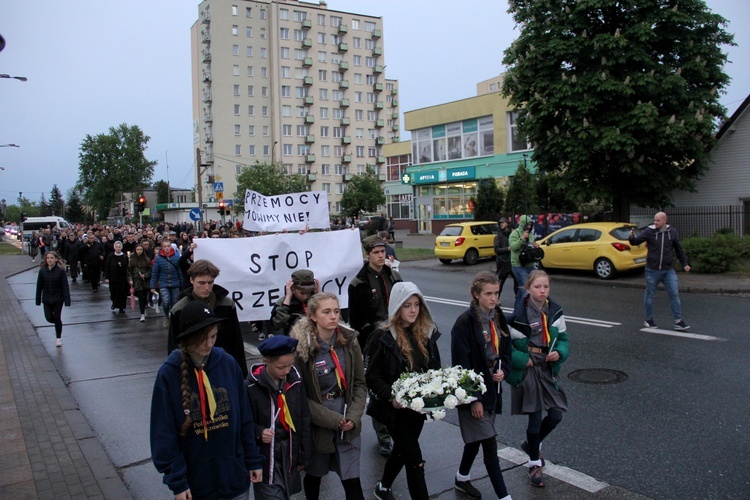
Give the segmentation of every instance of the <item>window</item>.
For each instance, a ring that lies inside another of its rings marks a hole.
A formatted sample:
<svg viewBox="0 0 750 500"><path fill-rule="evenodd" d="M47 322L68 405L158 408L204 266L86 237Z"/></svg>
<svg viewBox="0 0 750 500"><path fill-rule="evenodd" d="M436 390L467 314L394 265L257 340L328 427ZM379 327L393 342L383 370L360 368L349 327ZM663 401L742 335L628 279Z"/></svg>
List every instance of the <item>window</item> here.
<svg viewBox="0 0 750 500"><path fill-rule="evenodd" d="M344 184L342 183L336 183L335 186L335 190L336 194L343 194L345 190Z"/></svg>
<svg viewBox="0 0 750 500"><path fill-rule="evenodd" d="M239 104L235 104L234 107L234 115L237 115L237 117L240 113L240 106Z"/></svg>
<svg viewBox="0 0 750 500"><path fill-rule="evenodd" d="M246 27L246 37L248 38L252 38L252 27L248 27L250 26Z"/></svg>
<svg viewBox="0 0 750 500"><path fill-rule="evenodd" d="M246 7L246 17L248 18L252 18L252 8L250 7Z"/></svg>
<svg viewBox="0 0 750 500"><path fill-rule="evenodd" d="M339 27L342 23L342 17L338 16L333 16L333 14L330 18L331 22L330 25L333 27Z"/></svg>
<svg viewBox="0 0 750 500"><path fill-rule="evenodd" d="M522 136L518 130L517 126L518 112L507 112L508 122L508 135L509 151L522 151L531 149L531 144L527 141L526 137Z"/></svg>
<svg viewBox="0 0 750 500"><path fill-rule="evenodd" d="M371 32L375 31L376 27L376 24L373 22L369 21L365 21L364 24L365 31L370 32Z"/></svg>
<svg viewBox="0 0 750 500"><path fill-rule="evenodd" d="M327 100L328 98L328 89L320 89L319 92L320 100Z"/></svg>
<svg viewBox="0 0 750 500"><path fill-rule="evenodd" d="M359 37L353 37L352 41L354 49L355 48L361 48L361 38Z"/></svg>
<svg viewBox="0 0 750 500"><path fill-rule="evenodd" d="M267 69L266 67L262 67L261 70L261 77L263 78L267 78L268 74Z"/></svg>
<svg viewBox="0 0 750 500"><path fill-rule="evenodd" d="M238 14L238 9L237 5L232 5L231 8L232 16L237 16Z"/></svg>
<svg viewBox="0 0 750 500"><path fill-rule="evenodd" d="M359 139L363 139L364 137L364 129L362 128L356 128L355 137Z"/></svg>
<svg viewBox="0 0 750 500"><path fill-rule="evenodd" d="M331 64L338 64L342 62L343 61L343 57L341 54L337 53L331 53L330 60Z"/></svg>
<svg viewBox="0 0 750 500"><path fill-rule="evenodd" d="M307 115L308 114L307 109L303 106L297 106L296 109L296 116L299 117L303 117Z"/></svg>
<svg viewBox="0 0 750 500"><path fill-rule="evenodd" d="M307 75L308 77L308 69L306 68L295 68L295 78L301 79L306 77Z"/></svg>
<svg viewBox="0 0 750 500"><path fill-rule="evenodd" d="M294 37L295 41L303 41L305 38L304 32L301 30L294 29Z"/></svg>
<svg viewBox="0 0 750 500"><path fill-rule="evenodd" d="M282 20L289 20L289 10L287 9L283 9L283 8L279 10L279 18Z"/></svg>
<svg viewBox="0 0 750 500"><path fill-rule="evenodd" d="M248 115L250 116L254 116L254 105L248 105Z"/></svg>
<svg viewBox="0 0 750 500"><path fill-rule="evenodd" d="M246 49L246 56L249 57L253 57L253 47L251 46L247 46Z"/></svg>
<svg viewBox="0 0 750 500"><path fill-rule="evenodd" d="M235 124L234 127L234 132L236 136L239 136L241 132L241 127L239 124Z"/></svg>
<svg viewBox="0 0 750 500"><path fill-rule="evenodd" d="M261 29L260 27L260 38L265 40L266 38L266 28L262 27Z"/></svg>
<svg viewBox="0 0 750 500"><path fill-rule="evenodd" d="M363 119L363 110L355 110L355 120L360 121L364 120Z"/></svg>
<svg viewBox="0 0 750 500"><path fill-rule="evenodd" d="M264 8L260 8L260 19L265 20L266 18L266 9Z"/></svg>
<svg viewBox="0 0 750 500"><path fill-rule="evenodd" d="M367 39L365 44L365 48L368 50L373 50L375 47L375 40L371 39Z"/></svg>
<svg viewBox="0 0 750 500"><path fill-rule="evenodd" d="M283 124L282 127L282 135L285 136L291 136L292 134L292 125L290 124Z"/></svg>
<svg viewBox="0 0 750 500"><path fill-rule="evenodd" d="M319 51L318 54L318 62L326 62L326 58L327 54L325 51Z"/></svg>
<svg viewBox="0 0 750 500"><path fill-rule="evenodd" d="M236 170L236 175L240 175L242 172L242 167L244 167L240 164L236 164L235 166ZM184 201L180 200L177 201L179 202L187 202L187 197L183 197L186 199Z"/></svg>
<svg viewBox="0 0 750 500"><path fill-rule="evenodd" d="M239 65L233 65L233 75L235 76L239 76Z"/></svg>
<svg viewBox="0 0 750 500"><path fill-rule="evenodd" d="M360 22L358 19L353 19L352 18L351 23L352 30L359 30L359 26Z"/></svg>
<svg viewBox="0 0 750 500"><path fill-rule="evenodd" d="M366 57L366 66L371 68L375 66L376 60L376 58L374 57Z"/></svg>
<svg viewBox="0 0 750 500"><path fill-rule="evenodd" d="M354 96L354 101L357 102L362 102L362 92L360 91L355 91Z"/></svg>
<svg viewBox="0 0 750 500"><path fill-rule="evenodd" d="M327 71L325 70L319 70L319 75L318 77L319 81L327 81Z"/></svg>
<svg viewBox="0 0 750 500"><path fill-rule="evenodd" d="M292 69L288 66L282 66L281 69L281 77L284 78L290 78L291 76L290 69Z"/></svg>
<svg viewBox="0 0 750 500"><path fill-rule="evenodd" d="M332 115L333 119L340 119L344 117L344 110L340 108L335 108L333 109L333 113Z"/></svg>
<svg viewBox="0 0 750 500"><path fill-rule="evenodd" d="M326 157L330 157L330 146L328 145L322 145L321 148L321 156Z"/></svg>
<svg viewBox="0 0 750 500"><path fill-rule="evenodd" d="M306 51L302 49L295 49L295 57L294 55L295 60L304 60L306 56Z"/></svg>
<svg viewBox="0 0 750 500"><path fill-rule="evenodd" d="M304 11L295 10L294 12L293 10L293 20L299 22L305 21L306 19L306 12Z"/></svg>
<svg viewBox="0 0 750 500"><path fill-rule="evenodd" d="M341 90L333 90L332 93L332 100L337 102L342 100L344 97L344 92Z"/></svg>
<svg viewBox="0 0 750 500"><path fill-rule="evenodd" d="M310 145L298 144L297 147L297 155L300 156L304 156L310 154Z"/></svg>
<svg viewBox="0 0 750 500"><path fill-rule="evenodd" d="M283 105L282 108L282 116L285 117L290 117L292 116L291 111L291 106L289 105Z"/></svg>
<svg viewBox="0 0 750 500"><path fill-rule="evenodd" d="M343 128L341 127L333 127L333 137L336 138L342 138L344 135Z"/></svg>
<svg viewBox="0 0 750 500"><path fill-rule="evenodd" d="M305 87L295 87L295 94L297 98L302 98L307 97L307 88Z"/></svg>
<svg viewBox="0 0 750 500"><path fill-rule="evenodd" d="M269 136L269 126L263 126L263 136Z"/></svg>
<svg viewBox="0 0 750 500"><path fill-rule="evenodd" d="M361 175L365 173L366 173L366 165L362 164L358 164L357 167L357 174Z"/></svg>
<svg viewBox="0 0 750 500"><path fill-rule="evenodd" d="M267 48L263 47L261 49L261 58L266 59L267 57Z"/></svg>
<svg viewBox="0 0 750 500"><path fill-rule="evenodd" d="M377 119L377 111L368 111L367 114L367 120L370 121L376 121Z"/></svg>
<svg viewBox="0 0 750 500"><path fill-rule="evenodd" d="M254 67L252 66L247 66L247 76L252 77L254 76Z"/></svg>
<svg viewBox="0 0 750 500"><path fill-rule="evenodd" d="M297 125L297 136L300 137L305 137L305 136L309 135L309 127L305 125Z"/></svg>
<svg viewBox="0 0 750 500"><path fill-rule="evenodd" d="M280 28L280 39L284 40L288 40L289 38L289 28Z"/></svg>
<svg viewBox="0 0 750 500"><path fill-rule="evenodd" d="M253 125L249 125L248 128L249 136L255 136L255 126Z"/></svg>
<svg viewBox="0 0 750 500"><path fill-rule="evenodd" d="M280 52L280 58L283 59L290 59L290 51L289 47L281 47Z"/></svg>
<svg viewBox="0 0 750 500"><path fill-rule="evenodd" d="M334 146L334 155L335 157L339 157L343 156L344 149L343 146Z"/></svg>
<svg viewBox="0 0 750 500"><path fill-rule="evenodd" d="M356 66L362 66L361 60L361 56L357 55L353 56L353 65Z"/></svg>
<svg viewBox="0 0 750 500"><path fill-rule="evenodd" d="M371 92L368 92L367 95L367 102L370 103L375 103L377 100L376 94Z"/></svg>
<svg viewBox="0 0 750 500"><path fill-rule="evenodd" d="M329 127L327 126L321 126L320 129L320 136L323 137L329 137Z"/></svg>
<svg viewBox="0 0 750 500"><path fill-rule="evenodd" d="M326 107L321 107L320 109L319 107L320 114L320 118L323 119L328 119L328 108Z"/></svg>
<svg viewBox="0 0 750 500"><path fill-rule="evenodd" d="M326 44L326 33L318 33L317 36L317 40L319 44L324 45Z"/></svg>
<svg viewBox="0 0 750 500"><path fill-rule="evenodd" d="M375 75L367 75L366 78L366 83L369 85L374 85L376 82L377 84L377 76Z"/></svg>
<svg viewBox="0 0 750 500"><path fill-rule="evenodd" d="M266 157L270 156L269 155L269 147L268 145L264 145L263 148L263 155Z"/></svg>
<svg viewBox="0 0 750 500"><path fill-rule="evenodd" d="M249 145L249 154L252 156L256 155L255 154L255 145Z"/></svg>
<svg viewBox="0 0 750 500"><path fill-rule="evenodd" d="M325 26L326 24L326 18L325 14L318 14L317 17L317 25L321 26Z"/></svg>
<svg viewBox="0 0 750 500"><path fill-rule="evenodd" d="M332 82L337 83L342 81L343 79L343 77L341 73L339 72L332 72Z"/></svg>
<svg viewBox="0 0 750 500"><path fill-rule="evenodd" d="M355 73L354 76L354 83L357 84L362 84L362 74L360 73Z"/></svg>
<svg viewBox="0 0 750 500"><path fill-rule="evenodd" d="M340 164L335 164L334 169L334 173L337 175L342 175L347 172L346 171L345 167L344 167Z"/></svg>
<svg viewBox="0 0 750 500"><path fill-rule="evenodd" d="M232 35L234 36L238 36L238 25L232 25L231 31L232 29Z"/></svg>
<svg viewBox="0 0 750 500"><path fill-rule="evenodd" d="M283 144L283 155L286 156L291 156L292 154L292 145L290 144Z"/></svg>
<svg viewBox="0 0 750 500"><path fill-rule="evenodd" d="M324 175L330 175L330 164L322 164L321 167L321 174Z"/></svg>
<svg viewBox="0 0 750 500"><path fill-rule="evenodd" d="M262 93L261 91L262 97L268 97L268 87L264 86L262 86Z"/></svg>
<svg viewBox="0 0 750 500"><path fill-rule="evenodd" d="M281 96L284 97L291 97L291 87L289 86L283 85L281 88Z"/></svg>
<svg viewBox="0 0 750 500"><path fill-rule="evenodd" d="M305 164L298 164L297 169L297 173L302 175L307 174L309 169L308 168Z"/></svg>
<svg viewBox="0 0 750 500"><path fill-rule="evenodd" d="M267 117L265 116L269 116L269 107L265 105L263 106L262 107L262 116ZM264 135L268 135L266 134L264 133ZM265 127L264 128L265 130Z"/></svg>
<svg viewBox="0 0 750 500"><path fill-rule="evenodd" d="M359 159L360 158L364 157L364 146L356 146L356 155Z"/></svg>
<svg viewBox="0 0 750 500"><path fill-rule="evenodd" d="M235 144L235 155L240 156L241 154L241 145L237 144L236 146Z"/></svg>
<svg viewBox="0 0 750 500"><path fill-rule="evenodd" d="M378 136L377 130L375 129L368 129L368 135L369 139L376 139Z"/></svg>
<svg viewBox="0 0 750 500"><path fill-rule="evenodd" d="M331 194L331 184L329 183L322 183L322 190L326 192L327 194Z"/></svg>
<svg viewBox="0 0 750 500"><path fill-rule="evenodd" d="M339 35L331 35L331 45L337 46L338 45L343 42L343 37Z"/></svg>
<svg viewBox="0 0 750 500"><path fill-rule="evenodd" d="M368 156L371 157L376 157L377 155L377 148L375 147L369 147L368 150Z"/></svg>
<svg viewBox="0 0 750 500"><path fill-rule="evenodd" d="M235 84L234 86L233 84L233 93L235 96L239 96L240 94L240 88L239 84Z"/></svg>

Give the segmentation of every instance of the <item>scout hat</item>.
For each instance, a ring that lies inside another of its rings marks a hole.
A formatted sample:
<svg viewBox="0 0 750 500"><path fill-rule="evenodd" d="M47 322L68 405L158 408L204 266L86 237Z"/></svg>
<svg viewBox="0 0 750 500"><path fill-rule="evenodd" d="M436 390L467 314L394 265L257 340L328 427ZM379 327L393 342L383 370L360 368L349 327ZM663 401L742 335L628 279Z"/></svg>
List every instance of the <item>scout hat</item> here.
<svg viewBox="0 0 750 500"><path fill-rule="evenodd" d="M192 300L185 305L180 312L180 332L175 336L175 340L180 339L199 331L206 326L223 321L223 319L216 316L211 308L205 302L198 300Z"/></svg>

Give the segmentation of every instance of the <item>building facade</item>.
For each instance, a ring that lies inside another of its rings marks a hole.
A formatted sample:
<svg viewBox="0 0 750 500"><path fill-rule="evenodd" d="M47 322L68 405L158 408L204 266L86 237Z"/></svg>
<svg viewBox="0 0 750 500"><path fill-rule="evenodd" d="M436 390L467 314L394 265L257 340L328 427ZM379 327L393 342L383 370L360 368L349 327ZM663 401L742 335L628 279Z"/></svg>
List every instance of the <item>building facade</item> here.
<svg viewBox="0 0 750 500"><path fill-rule="evenodd" d="M385 180L385 157L382 151L384 145L399 140L398 81L385 79L382 18L327 9L327 2L313 3L288 0L207 0L199 4L199 18L191 29L192 53L194 144L200 151L200 165L196 165L196 183L201 185L204 203L213 208L222 197L230 205L237 189L236 177L242 168L261 163L273 162L283 164L288 172L307 175L311 190L328 192L330 212L339 214L341 197L353 175L364 172L369 165ZM223 183L223 193L214 190L218 182Z"/></svg>

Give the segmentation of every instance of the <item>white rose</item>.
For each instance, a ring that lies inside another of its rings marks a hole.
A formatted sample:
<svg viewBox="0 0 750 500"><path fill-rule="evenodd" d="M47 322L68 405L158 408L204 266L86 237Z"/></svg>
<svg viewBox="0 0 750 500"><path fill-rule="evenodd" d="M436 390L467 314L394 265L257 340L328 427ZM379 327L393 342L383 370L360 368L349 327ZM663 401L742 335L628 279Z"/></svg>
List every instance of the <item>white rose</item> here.
<svg viewBox="0 0 750 500"><path fill-rule="evenodd" d="M434 420L441 420L445 418L446 414L445 410L436 410L431 412L431 415Z"/></svg>
<svg viewBox="0 0 750 500"><path fill-rule="evenodd" d="M421 411L425 406L424 400L420 397L416 397L418 398L413 399L410 405L410 408L416 411Z"/></svg>
<svg viewBox="0 0 750 500"><path fill-rule="evenodd" d="M455 392L455 396L458 400L462 401L466 399L467 395L466 391L462 388L461 387L457 388Z"/></svg>
<svg viewBox="0 0 750 500"><path fill-rule="evenodd" d="M443 403L445 407L449 409L453 409L457 406L458 402L458 399L453 395L449 395L445 398L444 403Z"/></svg>

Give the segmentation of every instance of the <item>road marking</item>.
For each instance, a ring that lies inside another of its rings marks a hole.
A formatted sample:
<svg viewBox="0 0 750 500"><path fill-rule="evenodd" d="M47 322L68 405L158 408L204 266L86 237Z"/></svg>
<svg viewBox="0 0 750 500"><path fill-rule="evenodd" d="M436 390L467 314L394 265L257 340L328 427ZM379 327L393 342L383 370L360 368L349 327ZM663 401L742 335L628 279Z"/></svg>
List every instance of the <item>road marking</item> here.
<svg viewBox="0 0 750 500"><path fill-rule="evenodd" d="M711 336L684 332L655 328L642 328L641 330L642 332L653 333L663 335L675 336L679 337L688 338L699 340L714 341L726 341L727 339Z"/></svg>
<svg viewBox="0 0 750 500"><path fill-rule="evenodd" d="M596 493L609 486L608 484L597 480L587 475L564 466L556 465L547 460L544 469L544 474L565 482L590 493ZM507 461L519 465L528 463L528 455L520 450L510 447L506 447L498 451L498 456Z"/></svg>
<svg viewBox="0 0 750 500"><path fill-rule="evenodd" d="M594 319L570 316L566 315L565 317L566 323L574 323L605 328L610 328L621 325L621 323ZM438 297L424 296L425 301L465 308L469 306L469 302L450 299L446 299ZM512 313L512 308L502 308L503 312L508 313Z"/></svg>

